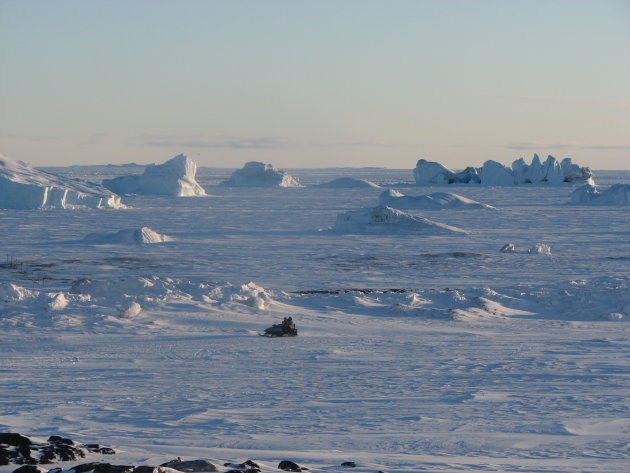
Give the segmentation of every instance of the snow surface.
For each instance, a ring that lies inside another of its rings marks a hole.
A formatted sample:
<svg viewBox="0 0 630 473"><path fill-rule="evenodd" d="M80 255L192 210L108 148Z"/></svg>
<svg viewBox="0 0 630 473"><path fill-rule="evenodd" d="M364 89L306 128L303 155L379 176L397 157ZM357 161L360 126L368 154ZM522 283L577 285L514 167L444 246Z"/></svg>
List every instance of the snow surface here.
<svg viewBox="0 0 630 473"><path fill-rule="evenodd" d="M211 196L189 199L137 195L128 197L131 208L123 212L0 210L0 337L0 429L43 439L54 434L114 448L117 453L107 458L91 454L80 461L43 466L66 468L92 460L131 465L156 465L177 458L210 460L224 473L224 463L254 459L265 473L276 471L279 460L293 460L315 472L341 471L407 473L424 471L625 472L629 460L630 338L630 240L628 206L566 206L571 189L561 186L466 187L467 197L497 207L495 212L443 212L440 219L471 232L468 236L414 232L322 233L338 213L372 206L381 190L367 188L330 191L312 186L285 190L214 187ZM145 226L174 237L167 245L98 245L80 241L87 233ZM291 316L300 332L296 338L261 338L260 331ZM303 172L306 179L328 181L332 171ZM381 169L360 176L383 185ZM550 254L528 254L539 243L554 249ZM498 251L507 241L514 245L514 252ZM356 461L357 468L340 468L343 461ZM19 465L3 465L0 473L12 472ZM421 217L424 211L408 211L409 216Z"/></svg>
<svg viewBox="0 0 630 473"><path fill-rule="evenodd" d="M407 195L392 189L390 189L382 192L379 196L379 204L389 206L398 209L432 210L451 209L495 209L493 207L456 194L440 192L433 193L428 195L412 196Z"/></svg>
<svg viewBox="0 0 630 473"><path fill-rule="evenodd" d="M300 183L293 177L284 171L275 169L273 165L252 161L245 164L243 168L234 171L231 177L221 183L222 186L235 187L299 187Z"/></svg>
<svg viewBox="0 0 630 473"><path fill-rule="evenodd" d="M540 158L535 154L530 165L526 164L523 158L516 159L510 168L492 160L486 161L481 168L469 167L462 171L457 173L438 163L420 159L417 163L413 173L417 185L475 184L479 184L487 186L508 186L524 184L534 184L561 185L567 183L585 182L590 184L594 183L592 173L589 168L579 166L573 163L570 157L558 162L553 156L549 156L545 162L541 163Z"/></svg>
<svg viewBox="0 0 630 473"><path fill-rule="evenodd" d="M167 195L180 197L185 196L202 196L206 194L204 190L195 179L197 166L195 162L183 154L180 154L160 165L154 165L146 167L142 175L127 175L103 180L103 185L119 195L134 194Z"/></svg>
<svg viewBox="0 0 630 473"><path fill-rule="evenodd" d="M94 183L66 178L32 168L27 162L19 161L0 155L0 208L19 209L41 209L60 208L64 209L83 208L123 208L120 198L103 187Z"/></svg>
<svg viewBox="0 0 630 473"><path fill-rule="evenodd" d="M595 205L630 205L630 184L623 184L619 183L611 186L602 192L598 187L588 184L578 188L570 195L570 203L574 204Z"/></svg>

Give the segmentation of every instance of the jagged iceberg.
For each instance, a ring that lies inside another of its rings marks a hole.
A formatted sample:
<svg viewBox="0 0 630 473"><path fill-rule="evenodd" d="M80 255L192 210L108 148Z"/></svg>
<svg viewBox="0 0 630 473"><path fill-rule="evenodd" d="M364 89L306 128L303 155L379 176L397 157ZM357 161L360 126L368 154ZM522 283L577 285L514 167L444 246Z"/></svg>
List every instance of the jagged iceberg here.
<svg viewBox="0 0 630 473"><path fill-rule="evenodd" d="M456 227L434 222L428 219L411 215L387 206L379 206L371 208L366 208L345 212L338 215L332 230L336 232L345 233L386 232L394 231L411 232L421 232L425 234L452 234L459 233L464 234L469 233L464 230Z"/></svg>
<svg viewBox="0 0 630 473"><path fill-rule="evenodd" d="M349 177L341 177L328 182L326 182L313 187L330 188L380 188L382 187L371 181Z"/></svg>
<svg viewBox="0 0 630 473"><path fill-rule="evenodd" d="M630 184L616 184L604 191L600 191L596 186L588 184L578 188L571 194L570 203L574 204L589 205L630 205Z"/></svg>
<svg viewBox="0 0 630 473"><path fill-rule="evenodd" d="M471 209L473 208L494 209L496 208L456 194L440 192L425 195L415 196L409 196L395 190L390 189L382 192L379 196L379 204L399 209L433 210L448 209Z"/></svg>
<svg viewBox="0 0 630 473"><path fill-rule="evenodd" d="M475 184L490 186L505 186L525 184L536 184L559 185L565 183L585 182L593 184L592 173L588 167L581 167L573 163L571 158L566 158L559 162L553 156L549 156L545 162L541 163L539 156L535 154L530 165L526 164L523 158L518 159L513 162L511 168L492 160L487 160L481 168L469 167L460 172L455 172L438 163L420 159L417 163L413 173L417 185Z"/></svg>
<svg viewBox="0 0 630 473"><path fill-rule="evenodd" d="M201 196L206 195L205 191L198 183L195 178L197 165L193 161L182 153L160 165L152 165L146 168L142 175L132 175L122 176L112 179L104 179L102 185L118 195L132 194L144 194L178 196Z"/></svg>
<svg viewBox="0 0 630 473"><path fill-rule="evenodd" d="M229 179L220 183L221 186L238 187L300 187L298 180L282 170L277 170L270 164L252 161L245 164L243 168L235 171Z"/></svg>
<svg viewBox="0 0 630 473"><path fill-rule="evenodd" d="M36 169L25 162L11 159L0 154L0 208L23 209L40 209L61 208L65 209L80 208L125 208L119 197L100 185L89 182L66 178Z"/></svg>

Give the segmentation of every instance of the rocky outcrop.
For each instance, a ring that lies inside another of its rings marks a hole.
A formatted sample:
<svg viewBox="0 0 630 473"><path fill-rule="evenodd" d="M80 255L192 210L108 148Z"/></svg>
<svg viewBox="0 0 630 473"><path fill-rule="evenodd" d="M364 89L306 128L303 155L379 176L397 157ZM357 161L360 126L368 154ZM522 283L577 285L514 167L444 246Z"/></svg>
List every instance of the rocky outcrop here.
<svg viewBox="0 0 630 473"><path fill-rule="evenodd" d="M298 335L297 329L291 317L285 317L281 324L275 324L265 330L263 334L269 337L293 337Z"/></svg>

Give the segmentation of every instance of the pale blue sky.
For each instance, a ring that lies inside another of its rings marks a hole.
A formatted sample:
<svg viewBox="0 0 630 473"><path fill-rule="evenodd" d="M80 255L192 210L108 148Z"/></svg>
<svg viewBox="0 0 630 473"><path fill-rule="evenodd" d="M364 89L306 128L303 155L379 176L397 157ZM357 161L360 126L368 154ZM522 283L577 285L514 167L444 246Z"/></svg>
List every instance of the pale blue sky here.
<svg viewBox="0 0 630 473"><path fill-rule="evenodd" d="M508 163L521 156L529 160L533 154L573 157L575 162L597 169L630 169L630 0L421 1L331 0L310 1L78 0L0 0L0 153L38 165L140 162L161 162L181 152L189 155L200 165L238 167L252 159L284 167L375 166L410 169L421 156L454 168L481 164L489 158Z"/></svg>

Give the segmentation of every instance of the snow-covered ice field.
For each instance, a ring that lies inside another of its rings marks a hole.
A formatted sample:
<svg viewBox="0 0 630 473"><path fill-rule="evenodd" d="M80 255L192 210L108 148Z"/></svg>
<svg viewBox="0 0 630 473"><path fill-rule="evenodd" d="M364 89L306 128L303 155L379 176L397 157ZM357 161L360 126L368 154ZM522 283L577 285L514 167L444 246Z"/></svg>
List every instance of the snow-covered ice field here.
<svg viewBox="0 0 630 473"><path fill-rule="evenodd" d="M450 191L497 209L428 210L404 212L465 230L467 234L428 235L402 230L353 234L330 231L338 214L377 205L381 188L233 188L217 186L232 170L200 168L197 177L209 195L201 197L132 196L123 198L126 209L68 210L0 210L0 429L42 439L54 434L113 447L118 454L105 460L117 464L159 464L176 457L208 459L219 466L252 458L268 472L286 458L316 471L340 471L342 461L355 461L357 472L416 472L507 471L530 472L622 472L630 465L630 270L630 206L568 206L573 186L441 187L391 186L413 178L409 170L355 169L289 170L303 185L318 184L343 176L365 179L410 195ZM169 237L169 242L102 244L85 236L143 227ZM54 172L95 181L128 173L129 168L103 167L55 168ZM291 315L300 333L296 338L265 338L257 333ZM597 184L630 183L630 171L595 172ZM550 246L551 254L528 252L538 243ZM0 473L13 471L17 465L0 466ZM515 252L499 252L510 241Z"/></svg>

